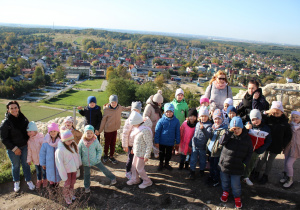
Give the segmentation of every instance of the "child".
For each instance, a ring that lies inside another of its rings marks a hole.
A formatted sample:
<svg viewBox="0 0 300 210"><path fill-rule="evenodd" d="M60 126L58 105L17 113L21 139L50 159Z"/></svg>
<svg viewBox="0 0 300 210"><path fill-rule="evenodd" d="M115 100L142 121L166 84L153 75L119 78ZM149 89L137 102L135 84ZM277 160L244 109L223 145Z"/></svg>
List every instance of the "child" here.
<svg viewBox="0 0 300 210"><path fill-rule="evenodd" d="M200 99L200 106L206 106L209 110L209 98L205 97L205 95L203 95Z"/></svg>
<svg viewBox="0 0 300 210"><path fill-rule="evenodd" d="M237 115L237 111L234 106L231 105L227 107L228 122L228 126L232 118L236 116Z"/></svg>
<svg viewBox="0 0 300 210"><path fill-rule="evenodd" d="M174 114L176 118L180 121L180 125L184 122L188 115L188 109L189 109L187 104L184 98L184 91L180 88L176 90L175 97L171 104L173 104L175 111L174 109Z"/></svg>
<svg viewBox="0 0 300 210"><path fill-rule="evenodd" d="M63 123L65 124L61 127L61 131L63 132L67 130L70 130L72 133L73 134L75 143L78 144L82 136L82 133L79 131L75 129L74 125L74 121L73 117L69 116L68 116L64 119Z"/></svg>
<svg viewBox="0 0 300 210"><path fill-rule="evenodd" d="M228 107L233 105L233 100L230 98L226 98L226 100L224 102L224 108L222 110L224 120L227 125L229 124L228 114L227 113L227 109Z"/></svg>
<svg viewBox="0 0 300 210"><path fill-rule="evenodd" d="M197 123L197 110L194 108L193 108L189 110L188 116L188 120L184 121L180 128L180 140L179 151L181 154L181 159L179 167L179 170L182 170L184 165L185 165L185 169L187 169L188 171L189 165L189 156L191 152L190 148L189 150L189 145L191 140L193 136L195 131L195 127Z"/></svg>
<svg viewBox="0 0 300 210"><path fill-rule="evenodd" d="M55 161L59 174L61 178L65 183L64 182L63 195L65 200L67 204L71 204L73 199L74 201L76 198L74 195L74 185L76 181L76 178L77 170L79 170L79 166L81 165L81 160L78 153L78 149L76 144L74 141L74 137L71 131L69 130L68 130L62 133L61 134L61 142L58 143L58 148L55 153Z"/></svg>
<svg viewBox="0 0 300 210"><path fill-rule="evenodd" d="M44 135L38 131L37 125L34 123L36 122L30 121L27 128L27 133L29 137L29 139L27 143L28 145L27 162L30 166L32 161L35 166L36 170L37 178L36 188L39 189L43 183L43 187L46 188L48 183L46 176L46 172L41 166L39 160L39 156L40 150L44 141Z"/></svg>
<svg viewBox="0 0 300 210"><path fill-rule="evenodd" d="M266 168L263 175L260 180L259 179L260 184L264 184L268 182L268 175L271 170L273 162L278 154L280 154L284 148L288 145L292 137L292 133L290 125L288 123L288 119L285 115L281 101L272 101L272 105L270 110L264 112L263 119L266 124L270 127L271 131L272 142L266 151L260 159L257 164L256 170L255 170L257 174L260 172L264 164L266 163Z"/></svg>
<svg viewBox="0 0 300 210"><path fill-rule="evenodd" d="M154 137L155 145L158 149L159 147L160 154L159 152L160 163L157 171L161 171L164 167L169 170L170 170L174 169L169 165L169 162L172 156L172 151L174 144L175 140L177 146L180 142L180 123L178 119L174 115L174 108L173 104L167 103L164 106L165 113L162 117L158 122L155 129L155 139ZM165 165L163 164L164 162L165 160Z"/></svg>
<svg viewBox="0 0 300 210"><path fill-rule="evenodd" d="M250 175L260 154L264 153L271 143L272 141L270 128L262 122L262 117L259 109L254 109L250 111L250 115L251 123L246 123L248 124L244 127L249 130L249 135L251 139L253 147L253 152L249 163L245 169L244 173L244 177L243 181L249 186L253 186L253 184L249 178ZM253 177L257 179L259 174L254 172Z"/></svg>
<svg viewBox="0 0 300 210"><path fill-rule="evenodd" d="M58 172L55 161L55 152L57 149L58 143L60 140L59 128L58 124L54 123L51 123L48 127L48 132L45 137L39 154L39 158L40 164L45 171L46 169L46 176L48 180L50 183L50 187L52 188L57 187L59 186L59 182L61 179Z"/></svg>
<svg viewBox="0 0 300 210"><path fill-rule="evenodd" d="M291 115L292 117L291 127L293 133L291 141L288 145L284 150L285 158L285 166L284 177L279 181L284 184L283 185L284 188L290 188L293 183L293 165L295 161L299 158L300 154L300 112L298 111L292 111Z"/></svg>
<svg viewBox="0 0 300 210"><path fill-rule="evenodd" d="M81 157L82 163L84 167L84 181L85 193L89 193L90 191L90 167L95 166L102 171L105 175L107 177L111 180L111 185L113 185L117 183L116 181L116 177L103 165L101 161L102 151L102 147L97 139L96 135L94 133L94 127L90 125L86 125L84 129L84 133L78 145L79 155Z"/></svg>
<svg viewBox="0 0 300 210"><path fill-rule="evenodd" d="M204 106L200 108L199 113L199 122L197 123L195 132L193 137L189 144L192 149L191 159L190 164L190 174L188 178L189 179L195 179L195 175L196 165L199 160L200 170L200 176L204 176L204 171L206 164L206 145L208 140L211 136L212 130L212 125L208 118L209 118L209 112L207 108L207 107Z"/></svg>
<svg viewBox="0 0 300 210"><path fill-rule="evenodd" d="M134 155L133 162L131 170L132 171L132 175L131 180L127 181L127 185L139 184L140 180L139 176L143 179L143 183L139 185L139 188L142 189L152 185L152 181L150 179L147 175L145 169L145 164L149 159L151 155L152 146L153 146L151 126L145 126L143 122L143 117L137 112L133 111L129 118L130 124L134 126L134 128L131 134L134 138L133 153Z"/></svg>
<svg viewBox="0 0 300 210"><path fill-rule="evenodd" d="M250 159L253 151L252 143L247 130L244 128L242 120L240 117L234 117L230 123L230 130L225 133L221 138L219 142L223 147L221 154L219 163L222 187L223 191L221 198L220 198L222 202L227 202L230 188L232 189L233 194L236 208L242 208L241 197L241 186L240 179L245 167Z"/></svg>
<svg viewBox="0 0 300 210"><path fill-rule="evenodd" d="M224 123L222 111L220 109L216 109L213 114L213 117L214 123L212 127L212 137L208 140L207 145L208 150L210 153L210 160L209 158L210 166L210 176L207 181L209 185L212 181L212 186L215 186L214 187L219 185L220 176L220 172L218 168L218 164L222 148L222 145L219 144L219 140L227 130L228 126Z"/></svg>
<svg viewBox="0 0 300 210"><path fill-rule="evenodd" d="M117 135L117 130L120 128L121 124L121 115L122 111L126 111L130 110L130 108L126 108L118 104L118 99L117 95L111 95L109 98L109 104L105 106L104 111L103 117L99 131L100 134L104 129L104 136L105 140L104 153L103 162L105 163L109 160L114 164L118 164L117 160L113 157L115 151L115 147ZM110 155L108 158L108 150L110 150Z"/></svg>
<svg viewBox="0 0 300 210"><path fill-rule="evenodd" d="M87 104L89 104L85 107L84 108L80 106L77 108L82 116L85 116L86 121L85 125L91 125L96 129L95 132L98 138L99 141L100 139L100 135L99 130L102 117L101 106L100 108L97 104L97 101L95 96L89 96L87 99Z"/></svg>

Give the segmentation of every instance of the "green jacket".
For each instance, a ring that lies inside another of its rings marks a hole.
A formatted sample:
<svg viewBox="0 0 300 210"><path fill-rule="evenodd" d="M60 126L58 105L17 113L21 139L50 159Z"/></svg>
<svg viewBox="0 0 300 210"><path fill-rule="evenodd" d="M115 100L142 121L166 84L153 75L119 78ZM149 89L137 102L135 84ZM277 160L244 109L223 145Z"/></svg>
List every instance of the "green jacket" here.
<svg viewBox="0 0 300 210"><path fill-rule="evenodd" d="M173 104L175 109L174 114L179 121L180 121L180 126L183 123L188 116L188 109L189 109L187 104L185 100L186 99L181 99L183 100L179 103L174 97L174 100L170 103Z"/></svg>

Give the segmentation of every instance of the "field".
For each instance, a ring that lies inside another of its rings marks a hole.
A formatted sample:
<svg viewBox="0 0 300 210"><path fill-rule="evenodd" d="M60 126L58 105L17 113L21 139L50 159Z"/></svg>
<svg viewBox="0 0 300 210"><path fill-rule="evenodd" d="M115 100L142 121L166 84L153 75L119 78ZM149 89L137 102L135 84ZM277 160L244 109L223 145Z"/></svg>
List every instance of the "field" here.
<svg viewBox="0 0 300 210"><path fill-rule="evenodd" d="M87 80L79 84L77 84L73 87L75 88L84 89L100 89L103 81L102 79L98 79L94 80Z"/></svg>

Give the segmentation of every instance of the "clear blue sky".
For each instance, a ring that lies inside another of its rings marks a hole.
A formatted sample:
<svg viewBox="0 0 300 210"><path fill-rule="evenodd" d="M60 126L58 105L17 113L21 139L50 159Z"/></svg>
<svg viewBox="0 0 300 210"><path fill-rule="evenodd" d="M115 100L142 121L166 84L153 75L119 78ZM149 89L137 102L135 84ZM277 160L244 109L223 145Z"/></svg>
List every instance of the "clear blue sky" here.
<svg viewBox="0 0 300 210"><path fill-rule="evenodd" d="M58 26L71 26L93 28L103 28L135 30L180 33L226 37L271 42L293 44L300 45L300 0L253 0L249 1L237 0L205 0L133 0L67 0L13 0L1 2L0 22L5 23L35 24L50 25L54 23Z"/></svg>

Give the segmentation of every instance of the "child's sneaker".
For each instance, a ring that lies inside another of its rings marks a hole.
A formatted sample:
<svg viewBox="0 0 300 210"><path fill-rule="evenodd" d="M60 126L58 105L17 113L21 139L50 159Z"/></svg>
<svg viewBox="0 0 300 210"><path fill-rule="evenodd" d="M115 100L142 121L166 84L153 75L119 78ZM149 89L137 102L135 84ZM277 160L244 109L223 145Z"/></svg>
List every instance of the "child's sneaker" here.
<svg viewBox="0 0 300 210"><path fill-rule="evenodd" d="M243 181L245 183L249 186L253 186L253 185L252 181L248 178L244 178Z"/></svg>
<svg viewBox="0 0 300 210"><path fill-rule="evenodd" d="M184 163L180 163L179 168L177 169L182 170L184 166Z"/></svg>
<svg viewBox="0 0 300 210"><path fill-rule="evenodd" d="M117 183L116 179L112 179L110 183L110 185L115 185Z"/></svg>
<svg viewBox="0 0 300 210"><path fill-rule="evenodd" d="M113 164L117 164L119 162L113 157L109 157L109 159Z"/></svg>
<svg viewBox="0 0 300 210"><path fill-rule="evenodd" d="M144 189L147 188L147 187L152 185L153 184L151 180L150 182L146 183L144 182L141 184L139 186L140 189Z"/></svg>
<svg viewBox="0 0 300 210"><path fill-rule="evenodd" d="M75 201L76 200L76 196L74 194L72 197L72 201Z"/></svg>
<svg viewBox="0 0 300 210"><path fill-rule="evenodd" d="M42 180L38 180L36 184L36 188L39 189L40 188L42 184Z"/></svg>
<svg viewBox="0 0 300 210"><path fill-rule="evenodd" d="M72 204L72 200L68 197L69 198L65 198L65 200L68 205Z"/></svg>
<svg viewBox="0 0 300 210"><path fill-rule="evenodd" d="M43 188L46 188L48 185L48 181L49 180L45 179L43 181Z"/></svg>
<svg viewBox="0 0 300 210"><path fill-rule="evenodd" d="M186 179L195 180L195 171L190 171L190 175L189 173L188 177L186 177Z"/></svg>
<svg viewBox="0 0 300 210"><path fill-rule="evenodd" d="M168 164L167 165L166 163L165 168L170 171L174 169Z"/></svg>
<svg viewBox="0 0 300 210"><path fill-rule="evenodd" d="M161 162L158 167L158 171L162 171L163 169L163 164Z"/></svg>
<svg viewBox="0 0 300 210"><path fill-rule="evenodd" d="M139 184L140 183L140 179L139 181L130 180L125 183L128 185L132 185Z"/></svg>
<svg viewBox="0 0 300 210"><path fill-rule="evenodd" d="M103 159L103 163L106 163L108 160L108 156L104 156Z"/></svg>
<svg viewBox="0 0 300 210"><path fill-rule="evenodd" d="M235 202L235 207L238 209L242 208L242 203L240 197L236 197L238 198L234 198Z"/></svg>
<svg viewBox="0 0 300 210"><path fill-rule="evenodd" d="M18 181L19 182L14 182L14 191L17 192L20 190L20 182Z"/></svg>
<svg viewBox="0 0 300 210"><path fill-rule="evenodd" d="M227 202L228 200L229 193L225 191L223 191L223 193L220 199L222 202Z"/></svg>
<svg viewBox="0 0 300 210"><path fill-rule="evenodd" d="M85 188L85 193L90 193L90 188Z"/></svg>
<svg viewBox="0 0 300 210"><path fill-rule="evenodd" d="M292 178L288 178L288 180L284 183L283 187L286 188L290 188L292 186L293 182Z"/></svg>
<svg viewBox="0 0 300 210"><path fill-rule="evenodd" d="M125 176L129 179L127 180L130 180L132 176L132 173L130 172L126 172Z"/></svg>
<svg viewBox="0 0 300 210"><path fill-rule="evenodd" d="M259 180L259 183L263 185L267 183L268 181L268 175L263 174L262 178Z"/></svg>
<svg viewBox="0 0 300 210"><path fill-rule="evenodd" d="M280 183L282 183L282 184L286 182L288 180L288 176L287 176L286 172L283 172L283 176L281 180L280 178Z"/></svg>
<svg viewBox="0 0 300 210"><path fill-rule="evenodd" d="M32 181L28 181L30 182L27 182L27 184L30 190L34 190L35 188L35 186Z"/></svg>

